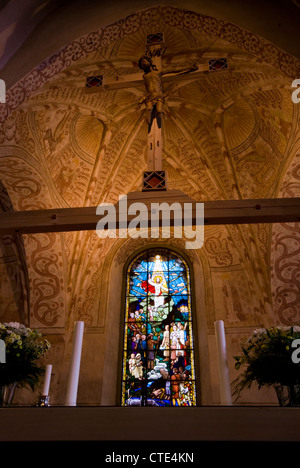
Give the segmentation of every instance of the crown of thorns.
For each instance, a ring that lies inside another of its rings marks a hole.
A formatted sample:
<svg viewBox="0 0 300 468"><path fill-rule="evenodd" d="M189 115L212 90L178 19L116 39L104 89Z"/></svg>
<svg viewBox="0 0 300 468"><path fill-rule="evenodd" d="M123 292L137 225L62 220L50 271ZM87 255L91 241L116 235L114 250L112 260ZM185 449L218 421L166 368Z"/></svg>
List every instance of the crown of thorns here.
<svg viewBox="0 0 300 468"><path fill-rule="evenodd" d="M157 69L156 65L154 64L152 59L151 57L147 55L144 55L139 59L138 64L139 68L142 68L141 65L142 60L147 60L154 69Z"/></svg>

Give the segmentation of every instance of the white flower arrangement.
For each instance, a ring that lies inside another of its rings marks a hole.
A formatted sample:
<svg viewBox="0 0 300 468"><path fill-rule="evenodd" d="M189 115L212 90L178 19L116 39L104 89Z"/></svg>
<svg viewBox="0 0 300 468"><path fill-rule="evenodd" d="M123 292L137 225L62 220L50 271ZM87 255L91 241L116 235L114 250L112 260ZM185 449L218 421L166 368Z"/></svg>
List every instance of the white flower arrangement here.
<svg viewBox="0 0 300 468"><path fill-rule="evenodd" d="M50 344L48 340L42 337L42 335L39 331L27 327L23 324L16 322L11 322L7 323L0 323L0 339L5 343L6 359L6 363L0 363L0 385L8 385L12 383L17 382L19 386L29 386L33 390L45 370L43 366L39 366L38 362L46 353L50 349Z"/></svg>
<svg viewBox="0 0 300 468"><path fill-rule="evenodd" d="M296 325L292 326L276 326L269 328L259 328L253 331L242 347L242 353L238 356L234 356L236 370L245 369L233 382L235 388L234 393L239 398L241 391L245 388L250 388L254 381L257 383L259 388L266 386L283 385L289 387L300 384L300 365L294 363L292 359L293 347L293 341L300 338L300 326Z"/></svg>

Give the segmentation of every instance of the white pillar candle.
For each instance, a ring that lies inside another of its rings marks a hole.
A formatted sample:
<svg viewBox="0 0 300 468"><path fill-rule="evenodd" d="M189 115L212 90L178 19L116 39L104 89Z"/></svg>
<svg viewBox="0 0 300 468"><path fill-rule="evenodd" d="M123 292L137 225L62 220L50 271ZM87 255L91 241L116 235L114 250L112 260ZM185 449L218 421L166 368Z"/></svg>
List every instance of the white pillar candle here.
<svg viewBox="0 0 300 468"><path fill-rule="evenodd" d="M42 393L43 396L48 396L49 394L50 381L51 379L52 365L50 364L49 363L46 367L44 383Z"/></svg>
<svg viewBox="0 0 300 468"><path fill-rule="evenodd" d="M84 326L84 322L80 321L75 322L74 335L72 350L70 367L67 388L65 406L76 406L80 367L81 356L83 337Z"/></svg>
<svg viewBox="0 0 300 468"><path fill-rule="evenodd" d="M218 364L220 384L221 405L232 405L232 398L231 394L229 374L227 357L226 344L225 334L224 327L224 322L221 320L215 322L215 327L217 347Z"/></svg>

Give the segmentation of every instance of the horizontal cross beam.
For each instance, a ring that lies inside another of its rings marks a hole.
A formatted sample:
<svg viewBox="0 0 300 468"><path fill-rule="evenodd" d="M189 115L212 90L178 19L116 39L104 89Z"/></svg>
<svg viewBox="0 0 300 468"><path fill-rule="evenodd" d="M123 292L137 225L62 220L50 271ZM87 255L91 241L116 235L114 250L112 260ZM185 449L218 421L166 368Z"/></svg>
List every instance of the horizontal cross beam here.
<svg viewBox="0 0 300 468"><path fill-rule="evenodd" d="M97 86L85 87L85 93L90 94L99 92L102 90L108 90L121 89L140 86L144 86L143 73L134 73L129 75L120 76L117 78L108 78L104 76L102 78ZM203 74L205 72L209 73L209 63L197 65L199 70L186 74L182 73L176 74L165 75L161 77L162 83L175 82L179 81L199 79Z"/></svg>
<svg viewBox="0 0 300 468"><path fill-rule="evenodd" d="M296 222L300 222L300 198L281 198L273 199L225 200L204 202L204 225L216 225ZM9 212L0 214L0 236L18 234L56 232L83 231L96 230L97 224L106 214L97 214L97 207L64 208ZM183 212L187 204L192 204L192 216L190 220L190 225L196 225L196 211L197 203L178 190L168 190L164 192L134 192L126 196L127 209L134 203L142 203L146 206L148 217L147 225L151 228L151 218L153 214L153 207L161 206L156 204L167 203L170 208L170 226L174 226L183 216ZM115 206L116 218L116 228L119 229L119 220L120 212L118 202ZM125 224L128 225L139 213L127 215ZM175 203L179 204L176 210L172 212L172 206ZM160 211L159 225L162 226L162 217Z"/></svg>

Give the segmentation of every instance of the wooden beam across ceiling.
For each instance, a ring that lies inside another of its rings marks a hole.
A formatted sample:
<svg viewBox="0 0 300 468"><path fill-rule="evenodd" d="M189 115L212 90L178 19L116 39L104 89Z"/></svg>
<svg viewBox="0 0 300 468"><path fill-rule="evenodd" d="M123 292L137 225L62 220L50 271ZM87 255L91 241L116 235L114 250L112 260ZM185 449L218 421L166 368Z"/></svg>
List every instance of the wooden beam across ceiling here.
<svg viewBox="0 0 300 468"><path fill-rule="evenodd" d="M277 199L256 199L208 201L204 202L204 225L252 224L261 223L277 223L300 222L300 198L279 198ZM64 208L7 212L0 214L0 236L11 234L22 234L33 233L80 231L96 230L97 224L106 214L97 214L97 206L88 206L86 207ZM191 222L194 226L196 222L196 211L197 203L179 190L168 190L164 192L133 192L125 196L128 209L134 203L142 203L147 207L148 217L148 224L150 228L154 208L157 210L158 204L167 203L171 209L173 204L177 202L177 211L170 211L170 226L174 226L174 222L180 218L187 203L192 205L192 211ZM116 219L116 228L119 229L119 202L115 205ZM127 215L126 221L127 226L138 214ZM161 212L158 220L161 227Z"/></svg>

